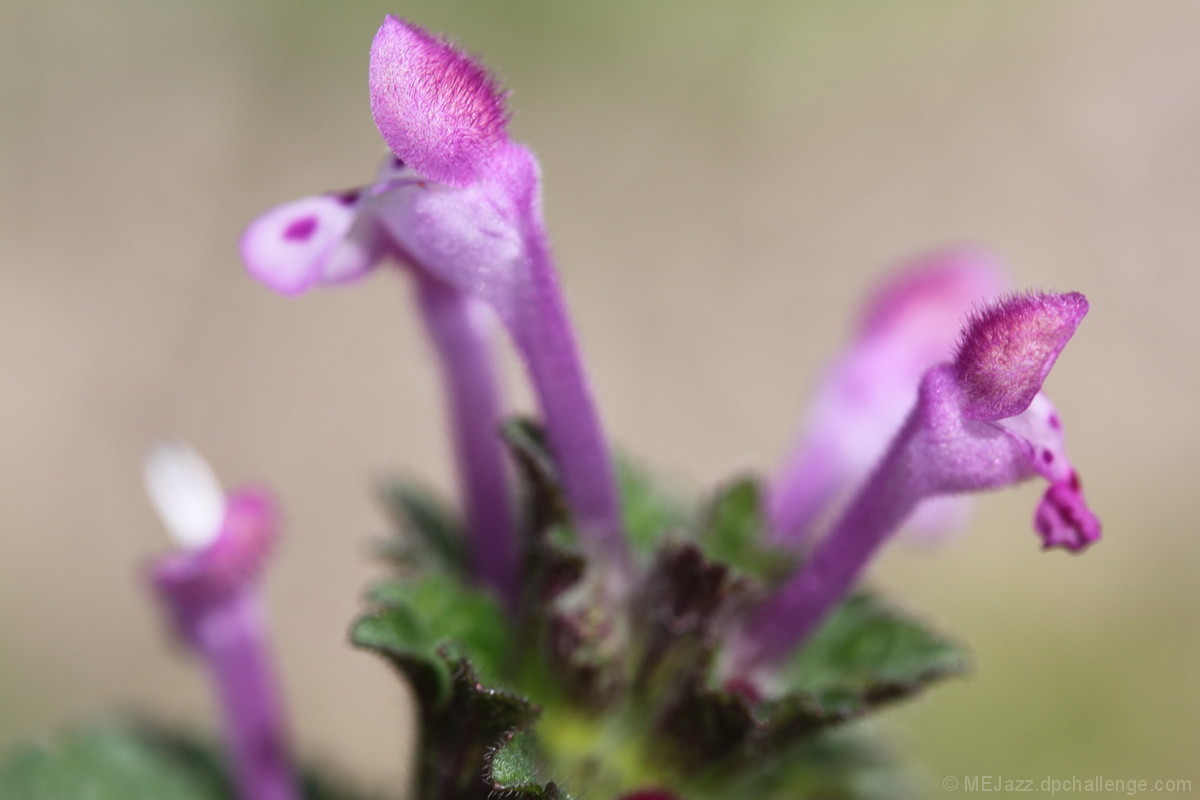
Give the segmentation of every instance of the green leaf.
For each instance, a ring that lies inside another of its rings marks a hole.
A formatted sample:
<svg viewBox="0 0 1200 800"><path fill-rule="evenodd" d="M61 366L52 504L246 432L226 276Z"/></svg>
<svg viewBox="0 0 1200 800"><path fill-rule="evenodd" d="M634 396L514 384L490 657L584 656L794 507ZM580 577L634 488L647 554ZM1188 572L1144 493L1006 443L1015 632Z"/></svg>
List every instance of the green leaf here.
<svg viewBox="0 0 1200 800"><path fill-rule="evenodd" d="M235 800L236 793L225 769L224 757L217 746L206 739L154 723L132 722L104 724L67 732L45 743L21 745L0 757L0 797L18 800L185 800ZM302 798L306 800L363 800L366 796L331 778L325 771L301 767L299 779Z"/></svg>
<svg viewBox="0 0 1200 800"><path fill-rule="evenodd" d="M526 484L527 528L538 537L553 528L566 529L570 522L570 514L557 467L547 445L544 431L538 423L530 419L517 417L506 421L501 429L501 434L518 466Z"/></svg>
<svg viewBox="0 0 1200 800"><path fill-rule="evenodd" d="M640 787L663 786L684 798L894 798L906 796L907 784L876 750L844 739L842 725L964 669L965 659L957 646L868 595L857 595L842 605L805 648L777 670L769 699L759 698L751 686L713 686L712 673L722 644L757 596L795 569L796 556L765 547L761 491L753 479L734 480L692 515L637 467L622 459L617 466L625 521L638 562L644 566L631 593L616 599L607 575L578 547L556 465L538 423L516 418L502 432L523 478L525 505L522 595L515 610L501 610L491 596L470 588L460 563L453 573L384 582L370 593L373 608L353 629L355 643L380 653L412 681L421 706L422 732L417 796L434 800L483 800L493 795L556 800L566 797L552 777L610 797ZM431 531L450 530L428 521L446 517L421 513L410 500L406 514ZM506 690L503 678L515 681L528 697Z"/></svg>
<svg viewBox="0 0 1200 800"><path fill-rule="evenodd" d="M796 566L796 555L766 545L763 540L765 529L761 506L761 492L758 482L752 478L740 478L720 489L709 503L702 517L698 539L710 559L726 563L766 583L773 583L792 573Z"/></svg>
<svg viewBox="0 0 1200 800"><path fill-rule="evenodd" d="M633 461L618 454L616 461L616 474L627 538L634 551L642 555L649 555L665 534L684 529L691 518L684 503L663 489L648 472ZM535 511L531 516L531 522L549 527L568 527L569 513L556 463L547 445L544 430L538 422L525 418L513 418L504 425L502 433L526 480Z"/></svg>
<svg viewBox="0 0 1200 800"><path fill-rule="evenodd" d="M550 691L568 695L582 705L598 706L611 701L624 677L625 631L615 618L618 604L609 581L590 564L575 537L557 470L540 426L534 421L518 418L508 421L501 430L525 479L527 515L523 557L523 588L520 611L526 673L536 672L545 679L530 684L540 697Z"/></svg>
<svg viewBox="0 0 1200 800"><path fill-rule="evenodd" d="M178 756L168 748L163 748L122 727L110 726L68 733L48 743L20 746L8 754L0 765L0 796L23 800L59 800L85 797L89 800L210 800L232 796L228 784L221 776Z"/></svg>
<svg viewBox="0 0 1200 800"><path fill-rule="evenodd" d="M827 731L769 758L761 759L720 787L719 797L753 797L759 800L797 800L801 798L818 798L822 800L912 800L918 796L915 778L865 725L850 725Z"/></svg>
<svg viewBox="0 0 1200 800"><path fill-rule="evenodd" d="M627 537L633 551L642 557L649 557L668 534L680 532L689 527L690 515L683 502L666 491L655 481L650 473L630 459L617 456L617 475Z"/></svg>
<svg viewBox="0 0 1200 800"><path fill-rule="evenodd" d="M467 575L469 562L463 523L441 497L414 482L397 480L385 484L380 491L384 508L397 530L398 537L383 543L384 556L401 565L408 565L414 562L428 562L462 575Z"/></svg>
<svg viewBox="0 0 1200 800"><path fill-rule="evenodd" d="M943 678L963 673L968 669L969 659L960 645L888 605L873 594L865 591L850 597L780 671L780 678L787 687L789 695L803 698L809 712L822 720L835 721L859 716L883 704L910 696Z"/></svg>
<svg viewBox="0 0 1200 800"><path fill-rule="evenodd" d="M419 797L461 800L485 799L490 791L483 775L488 755L507 737L531 724L539 710L524 697L501 687L498 679L508 671L511 655L511 629L493 598L445 574L429 573L408 580L396 579L377 585L369 595L376 608L357 621L350 635L355 644L380 654L411 681L420 706L423 737L419 759Z"/></svg>
<svg viewBox="0 0 1200 800"><path fill-rule="evenodd" d="M751 761L782 752L835 725L869 714L888 704L915 695L937 681L967 670L967 657L958 645L864 592L849 598L807 644L777 671L772 699L752 700L745 692L700 682L692 683L666 708L657 725L671 741L674 758L686 768L706 767L710 772L728 775L752 768Z"/></svg>
<svg viewBox="0 0 1200 800"><path fill-rule="evenodd" d="M518 797L530 800L571 800L556 783L546 779L543 766L545 759L538 746L536 738L531 731L523 731L508 738L491 753L487 768L487 778L494 791L506 797Z"/></svg>
<svg viewBox="0 0 1200 800"><path fill-rule="evenodd" d="M420 675L410 677L423 686L431 676L435 681L431 700L436 703L444 700L450 676L462 658L469 661L473 670L487 681L495 681L508 672L511 657L509 624L492 595L465 585L454 576L432 571L409 577L390 579L375 585L367 595L375 609L362 617L354 626L351 637L355 644L412 665Z"/></svg>

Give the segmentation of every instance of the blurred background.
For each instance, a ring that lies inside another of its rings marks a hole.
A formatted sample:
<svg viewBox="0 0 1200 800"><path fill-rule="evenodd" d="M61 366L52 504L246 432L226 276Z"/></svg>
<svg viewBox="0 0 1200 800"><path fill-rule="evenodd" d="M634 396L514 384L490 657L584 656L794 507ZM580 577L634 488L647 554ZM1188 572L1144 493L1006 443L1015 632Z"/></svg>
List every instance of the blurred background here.
<svg viewBox="0 0 1200 800"><path fill-rule="evenodd" d="M1083 557L1040 553L1029 523L1039 486L982 497L970 533L933 552L891 547L874 572L878 583L973 646L977 672L885 717L895 742L928 776L933 797L943 776L1189 778L1200 784L1193 751L1200 736L1200 595L1193 513L1200 473L1196 301L1200 287L1200 5L1190 2L877 2L851 3L266 2L3 0L0 20L0 746L115 710L150 709L165 717L208 725L209 700L199 674L167 640L139 572L168 542L141 490L140 457L162 435L190 439L229 482L269 480L287 509L287 538L267 585L300 748L380 786L396 778L408 739L405 695L382 664L345 646L345 632L373 566L367 543L385 527L371 490L379 477L405 471L450 486L436 377L401 277L385 272L360 285L283 300L244 275L235 246L243 225L271 204L367 181L384 150L367 110L367 47L385 12L405 15L480 54L512 91L515 135L538 151L544 169L547 220L610 435L679 482L701 489L737 470L769 470L785 454L810 387L849 330L864 292L900 260L945 242L976 242L1008 261L1016 286L1084 290L1093 310L1048 382L1107 538Z"/></svg>

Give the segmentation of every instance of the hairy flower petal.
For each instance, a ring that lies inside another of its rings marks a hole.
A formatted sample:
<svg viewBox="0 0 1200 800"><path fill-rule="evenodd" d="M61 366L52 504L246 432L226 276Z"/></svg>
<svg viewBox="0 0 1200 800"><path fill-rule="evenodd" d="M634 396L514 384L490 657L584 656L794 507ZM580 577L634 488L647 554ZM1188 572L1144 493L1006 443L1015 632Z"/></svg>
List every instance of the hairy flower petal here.
<svg viewBox="0 0 1200 800"><path fill-rule="evenodd" d="M957 375L965 396L964 413L973 419L993 420L1016 416L1027 407L1039 390L1059 354L1089 309L1086 299L1079 293L1057 294L1030 293L1010 297L1002 302L988 306L973 317L963 335L955 361Z"/></svg>
<svg viewBox="0 0 1200 800"><path fill-rule="evenodd" d="M414 24L389 15L376 35L371 51L369 76L372 115L385 141L402 160L432 180L463 187L479 177L492 155L508 140L504 97L484 68L473 59Z"/></svg>

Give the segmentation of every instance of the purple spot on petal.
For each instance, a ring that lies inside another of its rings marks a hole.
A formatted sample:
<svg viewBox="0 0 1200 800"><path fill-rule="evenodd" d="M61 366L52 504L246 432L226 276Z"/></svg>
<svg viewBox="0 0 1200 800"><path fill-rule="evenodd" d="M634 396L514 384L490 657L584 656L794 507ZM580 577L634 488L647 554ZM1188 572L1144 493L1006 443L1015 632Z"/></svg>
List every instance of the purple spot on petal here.
<svg viewBox="0 0 1200 800"><path fill-rule="evenodd" d="M398 156L393 156L393 165L395 168L402 169L406 166L403 160Z"/></svg>
<svg viewBox="0 0 1200 800"><path fill-rule="evenodd" d="M344 206L352 206L356 204L361 196L362 190L358 187L340 192L332 193L332 196Z"/></svg>
<svg viewBox="0 0 1200 800"><path fill-rule="evenodd" d="M295 220L287 226L283 234L284 238L290 241L296 241L303 242L310 238L317 226L317 217L310 215Z"/></svg>
<svg viewBox="0 0 1200 800"><path fill-rule="evenodd" d="M1048 423L1051 428L1055 430L1061 430L1062 426L1061 422L1057 415L1052 414L1048 419Z"/></svg>
<svg viewBox="0 0 1200 800"><path fill-rule="evenodd" d="M1044 450L1042 453L1042 459L1044 463L1049 464L1054 461L1054 456L1052 452L1048 450Z"/></svg>

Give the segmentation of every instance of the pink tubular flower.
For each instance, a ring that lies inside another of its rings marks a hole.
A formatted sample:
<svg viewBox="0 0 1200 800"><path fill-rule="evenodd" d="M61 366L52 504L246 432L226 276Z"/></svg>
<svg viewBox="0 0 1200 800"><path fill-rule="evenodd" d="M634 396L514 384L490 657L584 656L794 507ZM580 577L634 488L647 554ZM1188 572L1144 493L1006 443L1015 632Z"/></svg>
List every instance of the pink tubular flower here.
<svg viewBox="0 0 1200 800"><path fill-rule="evenodd" d="M558 284L541 215L539 167L531 152L508 137L504 97L481 65L415 25L389 16L373 40L370 70L371 107L376 124L396 157L384 166L374 184L360 191L309 198L272 210L251 225L242 239L242 254L252 275L281 293L296 293L317 285L355 280L388 255L400 260L433 288L423 295L437 298L439 314L427 314L435 339L457 343L452 347L441 346L448 374L459 369L459 378L447 383L476 386L478 394L451 400L469 416L490 424L456 433L470 526L477 539L502 542L478 565L479 572L511 597L516 568L510 500L494 487L503 480L503 458L495 432L501 408L491 380L464 373L491 369L481 341L466 335L460 322L471 315L446 313L451 303L484 303L507 329L528 369L576 522L585 540L616 562L626 559L613 467ZM459 319L458 333L439 335L437 320ZM484 492L468 476L491 483ZM462 463L467 453L477 464Z"/></svg>
<svg viewBox="0 0 1200 800"><path fill-rule="evenodd" d="M1056 359L1089 308L1083 294L1028 294L1010 296L979 311L967 324L954 360L930 368L922 379L916 404L864 486L860 489L828 536L820 542L795 576L758 610L741 636L727 665L734 675L746 677L771 666L802 642L851 588L875 551L923 499L930 497L1004 487L1039 474L1051 484L1035 512L1034 525L1046 548L1060 547L1077 553L1100 538L1100 524L1085 503L1078 478L1066 455L1061 422L1040 388Z"/></svg>
<svg viewBox="0 0 1200 800"><path fill-rule="evenodd" d="M152 500L181 549L158 559L150 570L153 587L169 612L176 633L204 662L222 710L227 746L239 795L245 800L295 800L299 797L290 757L284 715L269 655L257 583L277 534L277 516L271 496L259 489L241 489L225 497L206 463L188 448L172 444L156 450L147 461L146 482Z"/></svg>
<svg viewBox="0 0 1200 800"><path fill-rule="evenodd" d="M769 530L775 543L799 547L809 544L817 518L833 499L862 482L901 426L916 397L918 384L928 368L951 357L963 320L972 306L1000 294L1004 284L998 264L987 254L965 249L947 249L914 260L879 290L866 307L853 344L834 362L812 404L804 433L771 484L768 499ZM922 504L921 514L931 520L947 516L926 514L932 505L961 502L945 498Z"/></svg>

